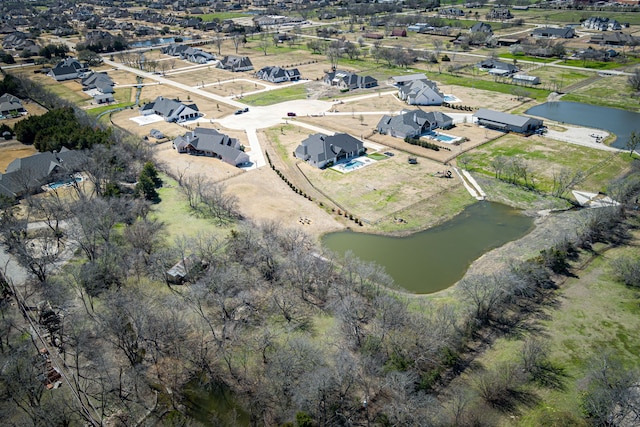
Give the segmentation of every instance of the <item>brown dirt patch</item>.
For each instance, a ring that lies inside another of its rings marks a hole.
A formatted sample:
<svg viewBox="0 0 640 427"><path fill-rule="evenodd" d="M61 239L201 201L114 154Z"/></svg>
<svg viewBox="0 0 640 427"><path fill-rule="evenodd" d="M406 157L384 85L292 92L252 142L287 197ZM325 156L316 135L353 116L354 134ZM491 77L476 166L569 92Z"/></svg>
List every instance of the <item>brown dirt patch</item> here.
<svg viewBox="0 0 640 427"><path fill-rule="evenodd" d="M7 166L15 159L28 157L32 155L37 153L37 150L32 146L22 144L15 140L10 141L2 142L0 144L0 171L6 171Z"/></svg>

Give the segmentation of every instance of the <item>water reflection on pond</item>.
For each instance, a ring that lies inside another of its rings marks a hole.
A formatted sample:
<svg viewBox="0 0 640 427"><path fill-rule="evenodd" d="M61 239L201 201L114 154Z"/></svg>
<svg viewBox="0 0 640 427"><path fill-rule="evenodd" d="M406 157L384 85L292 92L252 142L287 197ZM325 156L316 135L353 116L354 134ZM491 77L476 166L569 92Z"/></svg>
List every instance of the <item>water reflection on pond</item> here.
<svg viewBox="0 0 640 427"><path fill-rule="evenodd" d="M411 292L422 294L436 292L447 288L459 280L472 262L488 251L527 234L533 228L533 219L523 215L520 211L501 204L490 202L479 202L468 207L458 215L442 225L405 237L394 237L352 232L329 233L323 237L323 245L338 253L352 252L358 257L367 261L373 261L384 267L397 285Z"/></svg>
<svg viewBox="0 0 640 427"><path fill-rule="evenodd" d="M612 146L624 149L632 131L636 130L640 130L640 114L634 112L613 108L590 105L581 103L559 101L561 102L549 102L529 108L525 113L532 115L550 119L556 121L588 127L602 129L609 131L615 134L618 137Z"/></svg>

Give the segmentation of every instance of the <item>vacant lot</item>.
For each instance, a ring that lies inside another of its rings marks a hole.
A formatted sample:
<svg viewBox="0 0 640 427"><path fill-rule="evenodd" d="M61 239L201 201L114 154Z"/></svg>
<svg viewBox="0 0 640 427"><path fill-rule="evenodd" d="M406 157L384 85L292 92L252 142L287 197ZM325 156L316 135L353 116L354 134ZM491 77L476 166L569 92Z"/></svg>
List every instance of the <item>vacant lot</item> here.
<svg viewBox="0 0 640 427"><path fill-rule="evenodd" d="M465 160L469 162L468 168L492 176L496 173L491 163L496 157L501 156L523 159L530 170L530 179L534 179L537 189L544 191L551 191L554 175L559 173L563 168L572 171L583 171L586 175L585 179L575 188L587 191L605 191L607 183L622 173L627 168L630 161L628 154L607 152L536 136L526 138L518 135L508 134L465 155Z"/></svg>

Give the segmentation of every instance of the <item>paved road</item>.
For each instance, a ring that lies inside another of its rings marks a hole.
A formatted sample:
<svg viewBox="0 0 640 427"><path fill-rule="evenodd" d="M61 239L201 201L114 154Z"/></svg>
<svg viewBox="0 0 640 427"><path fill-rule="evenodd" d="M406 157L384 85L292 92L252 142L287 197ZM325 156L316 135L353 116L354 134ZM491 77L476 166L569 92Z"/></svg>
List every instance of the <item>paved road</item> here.
<svg viewBox="0 0 640 427"><path fill-rule="evenodd" d="M111 66L131 73L142 77L156 81L164 85L171 86L199 96L230 105L240 109L246 107L246 105L240 102L233 100L208 92L199 88L183 84L149 72L144 71L115 62L108 59L104 58L104 63Z"/></svg>

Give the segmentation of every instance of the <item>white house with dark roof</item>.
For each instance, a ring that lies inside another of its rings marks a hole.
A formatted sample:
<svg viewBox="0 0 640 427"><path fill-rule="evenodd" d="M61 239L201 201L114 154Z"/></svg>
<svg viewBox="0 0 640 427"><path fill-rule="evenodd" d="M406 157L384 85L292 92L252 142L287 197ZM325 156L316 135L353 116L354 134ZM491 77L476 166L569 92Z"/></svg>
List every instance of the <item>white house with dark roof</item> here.
<svg viewBox="0 0 640 427"><path fill-rule="evenodd" d="M419 110L403 110L400 115L394 116L384 115L379 122L376 128L379 134L386 134L397 138L418 137L423 134L437 128L450 128L453 124L453 119L445 114L440 112L427 112Z"/></svg>
<svg viewBox="0 0 640 427"><path fill-rule="evenodd" d="M196 119L202 116L202 113L200 113L196 104L192 104L186 105L175 99L170 99L159 96L154 101L144 105L140 109L141 114L146 116L147 115L156 114L164 118L165 121L170 122L184 122L184 121Z"/></svg>
<svg viewBox="0 0 640 427"><path fill-rule="evenodd" d="M341 161L345 161L361 155L365 152L364 144L359 140L348 134L341 133L330 136L319 133L308 136L294 151L294 156L318 168L323 168L330 164L335 164Z"/></svg>
<svg viewBox="0 0 640 427"><path fill-rule="evenodd" d="M506 113L482 108L473 114L474 119L476 120L478 125L499 130L515 132L525 134L531 134L543 126L543 121L536 118Z"/></svg>
<svg viewBox="0 0 640 427"><path fill-rule="evenodd" d="M63 81L78 78L84 73L88 71L87 67L74 58L66 58L59 62L56 66L51 69L48 75L52 77L57 81Z"/></svg>
<svg viewBox="0 0 640 427"><path fill-rule="evenodd" d="M7 117L14 114L25 114L26 111L20 99L10 94L6 93L0 96L0 115Z"/></svg>
<svg viewBox="0 0 640 427"><path fill-rule="evenodd" d="M415 80L403 86L399 87L398 97L410 105L442 105L444 101L444 95L438 88L436 83L428 79L422 80Z"/></svg>
<svg viewBox="0 0 640 427"><path fill-rule="evenodd" d="M234 166L246 164L250 162L249 155L244 152L241 145L238 140L221 133L214 129L198 127L194 130L174 139L172 145L180 153L186 153L196 155L203 155L218 158Z"/></svg>
<svg viewBox="0 0 640 427"><path fill-rule="evenodd" d="M415 81L420 80L428 80L427 76L423 73L417 73L413 74L394 76L389 79L389 83L394 85L400 87L410 84Z"/></svg>
<svg viewBox="0 0 640 427"><path fill-rule="evenodd" d="M223 57L216 66L218 68L227 70L235 72L249 71L254 69L253 65L249 57L243 56L228 55Z"/></svg>
<svg viewBox="0 0 640 427"><path fill-rule="evenodd" d="M299 80L301 76L299 70L296 68L286 69L276 66L267 66L256 72L256 77L262 80L268 81L272 83L278 83L288 81L295 81Z"/></svg>
<svg viewBox="0 0 640 427"><path fill-rule="evenodd" d="M374 87L378 85L378 83L376 79L370 76L361 76L351 72L342 70L335 70L325 73L324 80L323 78L324 83L334 86L336 86L342 90L350 90Z"/></svg>

